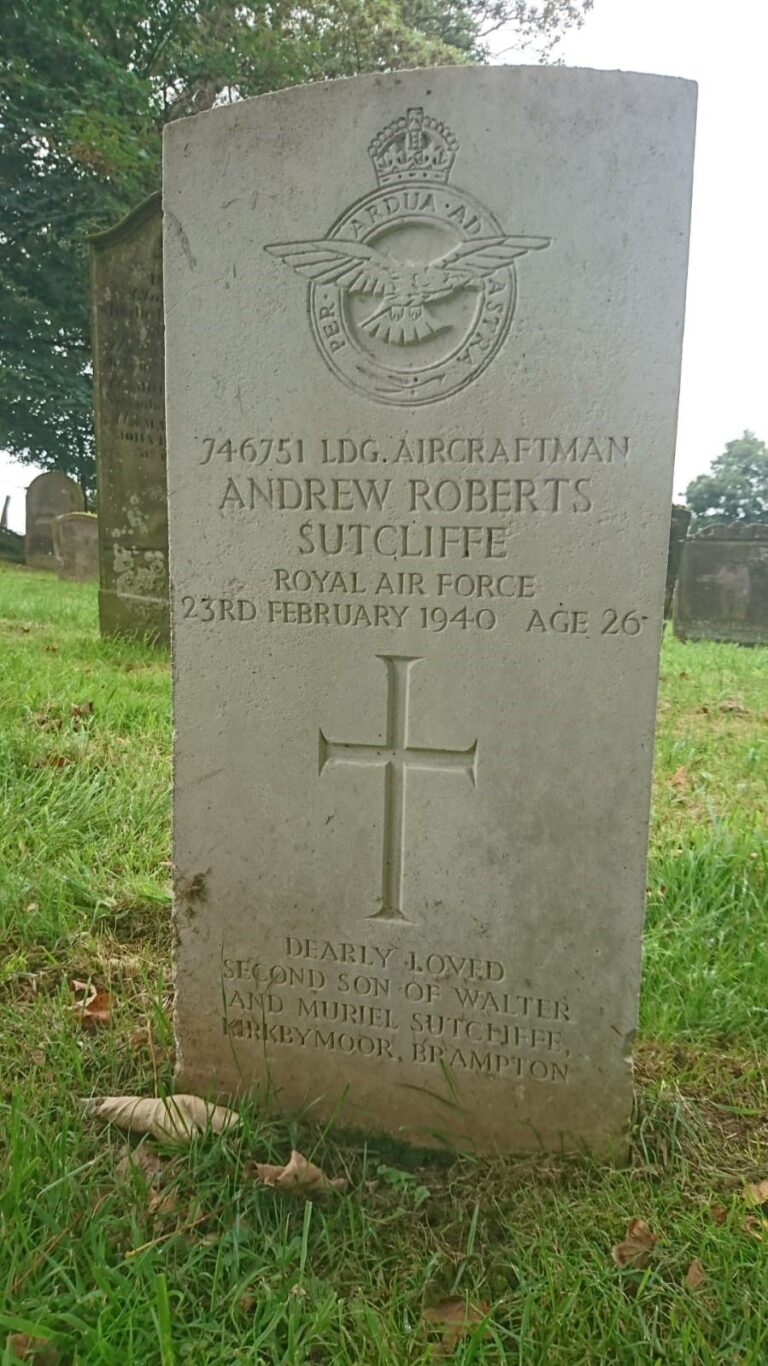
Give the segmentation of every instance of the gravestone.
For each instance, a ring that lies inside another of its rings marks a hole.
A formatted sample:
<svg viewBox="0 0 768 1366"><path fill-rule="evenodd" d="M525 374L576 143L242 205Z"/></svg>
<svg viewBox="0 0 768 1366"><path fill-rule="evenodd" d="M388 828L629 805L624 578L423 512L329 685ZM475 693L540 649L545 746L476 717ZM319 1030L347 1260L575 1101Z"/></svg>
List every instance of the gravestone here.
<svg viewBox="0 0 768 1366"><path fill-rule="evenodd" d="M0 515L0 560L4 560L19 564L24 562L24 538L7 526L10 501L10 495L6 495L3 504L3 509Z"/></svg>
<svg viewBox="0 0 768 1366"><path fill-rule="evenodd" d="M406 1137L493 1149L581 1148L619 1156L626 1150L644 902L647 826L686 272L695 86L666 78L552 68L449 68L325 83L258 97L165 128L165 271L175 702L176 1027L178 1088L227 1095L261 1085L281 1107Z"/></svg>
<svg viewBox="0 0 768 1366"><path fill-rule="evenodd" d="M98 516L88 513L69 513L56 518L53 523L53 539L58 577L65 580L84 581L99 580Z"/></svg>
<svg viewBox="0 0 768 1366"><path fill-rule="evenodd" d="M768 524L731 524L708 526L686 542L674 602L674 634L682 640L707 640L755 645L768 645Z"/></svg>
<svg viewBox="0 0 768 1366"><path fill-rule="evenodd" d="M119 634L167 642L169 634L166 465L164 397L164 356L162 250L162 211L160 195L153 195L113 228L91 238L91 296L100 560L99 616L102 635Z"/></svg>
<svg viewBox="0 0 768 1366"><path fill-rule="evenodd" d="M690 510L683 505L673 504L671 514L664 605L664 620L671 618L674 592L678 577L685 543L692 514Z"/></svg>
<svg viewBox="0 0 768 1366"><path fill-rule="evenodd" d="M84 496L81 487L64 473L55 471L38 475L27 488L26 508L25 558L27 566L52 570L56 568L53 540L52 524L55 518L63 514L84 509Z"/></svg>

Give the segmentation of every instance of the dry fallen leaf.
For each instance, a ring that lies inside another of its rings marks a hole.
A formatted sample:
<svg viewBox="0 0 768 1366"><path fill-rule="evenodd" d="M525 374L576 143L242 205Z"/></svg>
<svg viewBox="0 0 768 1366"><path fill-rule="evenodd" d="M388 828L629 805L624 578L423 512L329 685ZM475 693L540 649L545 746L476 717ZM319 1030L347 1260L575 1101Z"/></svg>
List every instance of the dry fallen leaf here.
<svg viewBox="0 0 768 1366"><path fill-rule="evenodd" d="M646 1265L651 1251L658 1238L652 1233L646 1222L638 1218L633 1218L628 1225L625 1240L611 1248L611 1256L616 1266L621 1267L630 1266L635 1269Z"/></svg>
<svg viewBox="0 0 768 1366"><path fill-rule="evenodd" d="M681 765L676 770L671 776L669 780L671 786L682 789L689 787L689 779L687 771L685 767Z"/></svg>
<svg viewBox="0 0 768 1366"><path fill-rule="evenodd" d="M254 1163L252 1169L263 1184L290 1194L306 1198L327 1193L333 1190L343 1190L347 1183L345 1178L329 1179L318 1166L308 1161L299 1151L293 1150L289 1162L284 1166Z"/></svg>
<svg viewBox="0 0 768 1366"><path fill-rule="evenodd" d="M475 1306L461 1298L449 1298L422 1312L422 1321L431 1331L438 1330L442 1333L440 1344L433 1348L433 1356L446 1358L452 1353L462 1336L471 1330L488 1315L488 1306L481 1300Z"/></svg>
<svg viewBox="0 0 768 1366"><path fill-rule="evenodd" d="M133 1172L140 1171L148 1185L154 1183L163 1170L163 1162L159 1156L146 1142L142 1142L136 1148L127 1150L117 1163L115 1170L115 1179L120 1184L126 1181Z"/></svg>
<svg viewBox="0 0 768 1366"><path fill-rule="evenodd" d="M752 1204L763 1207L768 1203L768 1180L764 1180L758 1183L752 1183L747 1185L745 1194L747 1198ZM768 1209L763 1212L768 1213Z"/></svg>
<svg viewBox="0 0 768 1366"><path fill-rule="evenodd" d="M768 1221L757 1216L747 1216L743 1221L741 1230L759 1241L763 1241L768 1233Z"/></svg>
<svg viewBox="0 0 768 1366"><path fill-rule="evenodd" d="M240 1124L239 1114L225 1107L215 1105L197 1096L183 1094L159 1099L133 1096L118 1096L95 1098L84 1103L88 1113L133 1132L147 1133L160 1140L183 1142L189 1142L192 1137L209 1129L215 1133L221 1133Z"/></svg>
<svg viewBox="0 0 768 1366"><path fill-rule="evenodd" d="M741 716L750 716L749 710L741 706L737 700L729 697L719 704L719 711Z"/></svg>
<svg viewBox="0 0 768 1366"><path fill-rule="evenodd" d="M722 1225L725 1221L727 1217L727 1209L722 1205L717 1203L710 1206L710 1216L715 1224Z"/></svg>
<svg viewBox="0 0 768 1366"><path fill-rule="evenodd" d="M69 1008L77 1014L84 1028L92 1028L98 1025L109 1022L112 1003L112 998L109 992L98 991L93 985L73 980L72 985L73 990L85 993L82 999Z"/></svg>
<svg viewBox="0 0 768 1366"><path fill-rule="evenodd" d="M94 707L92 702L88 701L83 703L74 703L70 704L70 717L73 722L81 723L87 717L93 714Z"/></svg>
<svg viewBox="0 0 768 1366"><path fill-rule="evenodd" d="M692 1261L684 1278L683 1285L690 1289L695 1289L707 1278L701 1261L697 1258Z"/></svg>
<svg viewBox="0 0 768 1366"><path fill-rule="evenodd" d="M23 1333L8 1334L6 1345L11 1357L17 1360L33 1362L37 1366L55 1366L59 1359L59 1352L47 1339L33 1336Z"/></svg>

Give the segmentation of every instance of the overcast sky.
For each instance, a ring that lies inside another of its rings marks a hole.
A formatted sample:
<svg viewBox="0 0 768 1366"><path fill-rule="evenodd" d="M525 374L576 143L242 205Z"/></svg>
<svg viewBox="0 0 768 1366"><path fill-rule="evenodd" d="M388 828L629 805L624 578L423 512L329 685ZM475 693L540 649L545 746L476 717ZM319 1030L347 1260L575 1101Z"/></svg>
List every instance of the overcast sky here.
<svg viewBox="0 0 768 1366"><path fill-rule="evenodd" d="M691 478L707 469L712 458L747 427L768 441L768 349L765 338L768 315L768 276L765 239L768 228L768 135L764 71L768 46L768 0L730 0L723 6L712 0L597 0L582 30L568 37L557 50L566 65L622 69L688 77L699 82L699 108L691 251L675 486L680 496ZM12 496L10 526L23 531L25 487L35 472L0 453L0 508L6 493ZM509 47L512 37L501 32L493 39L497 60L514 62L522 57Z"/></svg>

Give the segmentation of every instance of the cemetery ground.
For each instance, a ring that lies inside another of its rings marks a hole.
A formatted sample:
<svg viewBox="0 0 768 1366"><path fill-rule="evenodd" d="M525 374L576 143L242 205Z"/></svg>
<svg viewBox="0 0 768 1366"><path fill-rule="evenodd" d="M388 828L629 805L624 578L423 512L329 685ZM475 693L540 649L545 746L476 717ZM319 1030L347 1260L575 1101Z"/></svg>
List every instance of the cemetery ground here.
<svg viewBox="0 0 768 1366"><path fill-rule="evenodd" d="M160 1155L130 1166L122 1158L139 1141L85 1114L80 1100L93 1095L163 1095L171 1088L169 860L170 719L167 655L138 645L98 639L95 586L59 582L51 575L0 566L0 810L0 1075L2 1330L6 1364L41 1339L36 1361L67 1363L332 1363L367 1366L449 1360L466 1363L702 1362L757 1363L768 1360L768 1322L765 1313L768 1199L768 1163L766 940L768 889L764 820L768 758L768 689L765 650L664 640L662 663L635 1110L630 1164L618 1170L575 1157L487 1160L420 1153L389 1140L352 1141L310 1122L269 1119L255 1099L243 1105L240 1128L173 1147L145 1140L140 1152ZM263 1186L253 1163L285 1161L294 1146L348 1186L310 1202ZM90 1023L74 1008L73 980L97 986L104 1019Z"/></svg>

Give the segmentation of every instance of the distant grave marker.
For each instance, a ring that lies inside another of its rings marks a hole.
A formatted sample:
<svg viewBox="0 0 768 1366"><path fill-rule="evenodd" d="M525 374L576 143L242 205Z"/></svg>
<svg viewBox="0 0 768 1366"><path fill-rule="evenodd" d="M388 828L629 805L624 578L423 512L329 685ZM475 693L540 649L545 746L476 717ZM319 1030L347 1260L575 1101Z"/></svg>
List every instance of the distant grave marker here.
<svg viewBox="0 0 768 1366"><path fill-rule="evenodd" d="M674 603L674 633L682 640L710 640L746 644L768 644L768 524L732 524L709 526L688 540L685 545Z"/></svg>
<svg viewBox="0 0 768 1366"><path fill-rule="evenodd" d="M57 570L59 579L79 581L93 581L99 579L98 519L97 515L83 512L65 514L54 519L52 530Z"/></svg>
<svg viewBox="0 0 768 1366"><path fill-rule="evenodd" d="M165 423L162 246L162 211L160 195L153 195L113 228L91 238L91 292L101 580L99 604L101 634L123 634L167 642L169 634Z"/></svg>
<svg viewBox="0 0 768 1366"><path fill-rule="evenodd" d="M64 473L55 471L40 474L28 485L26 502L25 561L32 568L56 569L52 524L55 518L66 513L83 511L85 504L83 491L77 483Z"/></svg>

